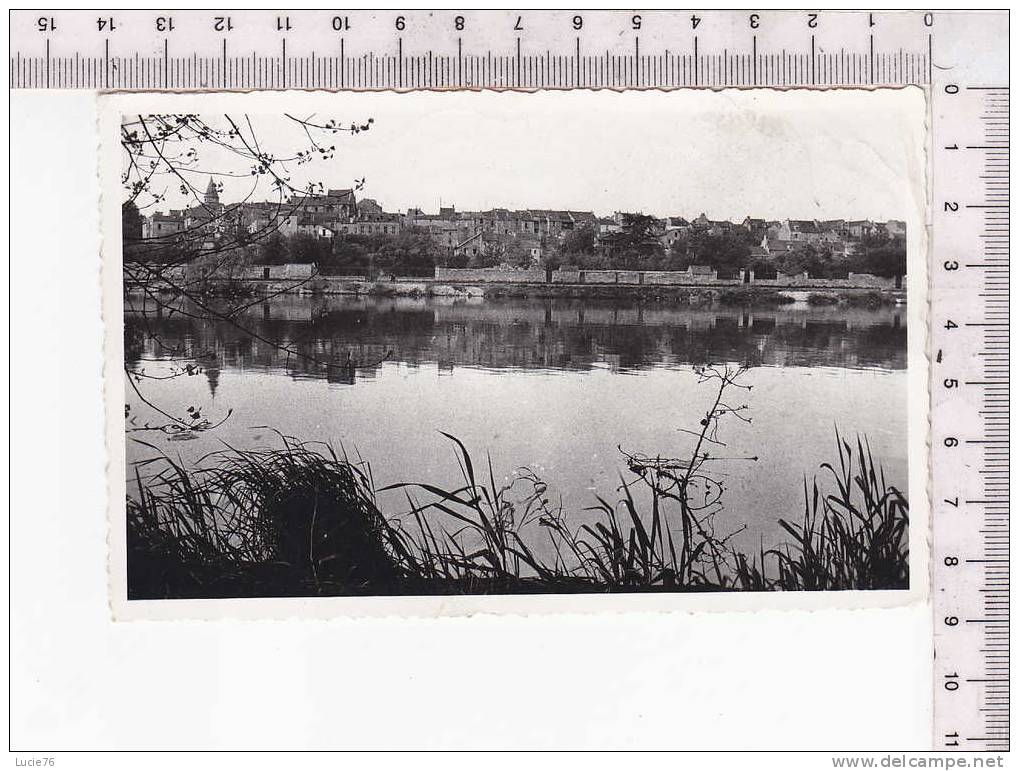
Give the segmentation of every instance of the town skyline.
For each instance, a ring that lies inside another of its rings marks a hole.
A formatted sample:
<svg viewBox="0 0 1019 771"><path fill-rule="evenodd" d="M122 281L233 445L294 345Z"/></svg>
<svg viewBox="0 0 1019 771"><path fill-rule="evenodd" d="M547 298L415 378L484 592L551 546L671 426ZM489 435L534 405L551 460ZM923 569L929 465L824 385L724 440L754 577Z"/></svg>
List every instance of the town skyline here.
<svg viewBox="0 0 1019 771"><path fill-rule="evenodd" d="M795 221L807 221L826 222L834 221L883 223L888 222L905 222L900 218L891 216L875 217L853 217L843 216L821 217L786 214L778 217L763 217L752 211L747 211L740 216L713 217L714 212L706 210L678 212L638 211L629 210L618 207L603 212L596 209L546 205L542 206L529 205L519 206L492 205L479 208L458 206L456 201L445 201L441 199L432 207L417 204L403 208L388 208L384 198L370 193L368 185L360 187L321 182L321 192L303 193L309 198L338 192L353 193L359 201L369 201L378 205L383 212L404 216L410 214L441 215L444 210L451 210L458 215L504 211L509 212L563 212L592 214L599 218L611 219L614 215L625 214L648 215L660 220L682 218L691 222L702 216L713 222L728 222L738 224L747 219L758 219L770 222ZM219 199L225 207L252 205L293 206L296 202L296 194L284 198L282 202L276 199L248 197L235 200L224 200L229 179L211 172L208 177L220 187ZM145 218L157 213L165 214L203 208L194 195L189 195L183 206L168 206L164 203L148 206L141 213Z"/></svg>
<svg viewBox="0 0 1019 771"><path fill-rule="evenodd" d="M781 260L808 247L819 247L832 256L846 258L858 254L870 236L904 240L907 223L899 220L793 219L771 220L746 216L742 221L712 220L703 213L691 219L677 215L662 217L617 211L610 217L598 216L593 211L553 209L517 209L457 210L454 206L442 207L434 215L415 208L402 212L387 212L374 198L359 198L355 189L332 189L292 197L287 203L250 201L224 204L220 195L221 187L211 175L201 200L195 207L142 217L132 238L172 246L195 235L209 245L263 240L270 235L310 237L332 253L337 240L350 236L380 236L392 239L404 234L428 238L432 247L449 258L534 264L560 249L614 254L622 243L643 252L672 251L678 244L681 252L690 253L690 238L713 237L740 244L747 258Z"/></svg>
<svg viewBox="0 0 1019 771"><path fill-rule="evenodd" d="M323 179L309 179L293 187L303 191L310 185L323 192L330 190L353 190L361 197L377 202L386 211L402 214L415 210L437 214L443 209L454 208L457 212L516 211L555 211L590 212L600 217L608 217L620 213L646 214L661 219L672 217L683 217L691 220L703 214L713 221L728 221L737 223L747 217L771 221L794 220L815 220L821 222L835 220L883 222L890 221L905 221L905 214L897 212L857 216L859 212L839 212L835 206L823 216L819 215L815 206L792 212L785 210L780 213L773 205L750 207L742 211L720 212L706 206L693 206L681 211L654 210L650 208L633 209L621 205L611 206L571 205L567 203L539 205L495 200L485 202L483 206L465 205L451 196L438 196L432 202L403 200L400 196L375 193L369 180L359 187L357 179L348 179L341 183ZM203 176L214 178L221 187L221 195L227 206L249 203L278 203L279 199L266 195L269 191L256 186L245 189L235 175L202 171ZM166 190L160 203L143 203L142 215L149 215L156 212L166 213L172 210L184 210L201 205L194 194L183 195L177 190ZM391 199L402 200L400 204L390 205Z"/></svg>
<svg viewBox="0 0 1019 771"><path fill-rule="evenodd" d="M327 137L335 149L334 157L287 165L291 185L299 190L314 182L333 188L349 188L364 180L362 195L374 198L390 212L418 207L428 212L452 204L460 210L551 208L599 212L640 211L661 216L706 214L713 219L741 219L747 215L769 219L910 219L916 190L909 181L915 160L899 134L886 128L907 119L900 101L876 94L846 96L853 109L832 109L808 95L781 95L787 106L762 104L751 94L637 95L607 94L458 94L418 94L408 100L394 94L346 94L307 100L308 107L292 114L302 119L371 125L369 130ZM249 161L211 143L197 144L198 161L180 170L200 192L212 172L222 181L224 201L271 198L270 180L251 177ZM280 158L308 145L303 127L283 114L247 114L261 144ZM161 208L182 208L189 200L178 192L178 180L170 179L158 190L167 197ZM202 116L214 125L225 124L223 115Z"/></svg>

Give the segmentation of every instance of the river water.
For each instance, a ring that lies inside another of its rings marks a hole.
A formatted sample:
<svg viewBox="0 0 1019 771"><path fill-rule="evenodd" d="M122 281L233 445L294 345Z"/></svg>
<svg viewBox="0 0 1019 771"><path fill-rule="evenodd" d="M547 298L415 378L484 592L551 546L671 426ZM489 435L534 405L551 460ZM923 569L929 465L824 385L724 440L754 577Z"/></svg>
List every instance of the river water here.
<svg viewBox="0 0 1019 771"><path fill-rule="evenodd" d="M804 476L814 476L822 462L835 462L835 428L851 438L866 436L890 483L906 490L907 385L905 308L855 309L796 305L777 308L688 307L662 303L532 299L470 300L334 297L282 297L250 306L227 321L157 311L138 297L130 298L124 320L127 366L158 377L183 364L197 365L201 374L164 379L144 378L138 385L149 402L177 415L194 406L214 422L233 412L223 425L188 442L173 442L154 431L128 435L128 462L152 456L152 450L131 440L135 435L187 460L219 448L266 446L276 441L265 425L303 440L327 441L369 461L377 486L404 481L455 484L460 474L446 432L460 438L482 464L488 452L499 483L512 481L518 467L528 467L544 478L570 512L594 504L596 494L617 501L620 475L628 475L622 450L676 458L690 449L690 434L714 400L714 385L698 382L697 369L706 365L748 367L740 381L753 388L730 394L730 404L746 404L749 423L731 417L721 423L713 471L726 485L721 531L747 526L737 541L749 549L783 540L776 519L801 517ZM162 420L128 388L133 426ZM382 499L384 511L404 508L403 498L387 492Z"/></svg>

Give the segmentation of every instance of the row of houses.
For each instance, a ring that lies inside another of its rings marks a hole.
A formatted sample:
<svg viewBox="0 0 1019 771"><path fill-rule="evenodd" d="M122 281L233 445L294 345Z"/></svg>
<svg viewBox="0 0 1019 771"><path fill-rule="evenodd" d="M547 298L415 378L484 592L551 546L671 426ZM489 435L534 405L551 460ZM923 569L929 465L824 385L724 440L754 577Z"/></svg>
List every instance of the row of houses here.
<svg viewBox="0 0 1019 771"><path fill-rule="evenodd" d="M292 201L266 202L243 202L235 204L224 204L220 199L221 186L211 177L201 201L185 209L171 210L167 213L157 211L143 220L142 235L143 239L171 239L183 237L210 238L243 231L253 236L277 230L286 235L302 233L318 237L332 237L338 232L338 228L358 221L361 217L354 191L350 189L330 189L322 193L308 195ZM366 215L373 213L370 199L362 202Z"/></svg>
<svg viewBox="0 0 1019 771"><path fill-rule="evenodd" d="M865 238L876 236L896 238L906 236L906 223L896 220L877 222L870 220L800 220L790 219L769 221L748 216L741 222L710 220L702 213L698 218L688 221L680 217L669 217L662 221L662 242L667 248L691 232L699 230L714 234L731 233L739 227L749 233L755 245L752 255L761 257L781 255L795 250L805 245L828 248L835 256L851 255Z"/></svg>
<svg viewBox="0 0 1019 771"><path fill-rule="evenodd" d="M524 250L537 260L544 244L557 241L567 233L583 226L611 228L619 226L613 221L600 220L591 212L535 209L531 210L492 209L487 211L458 211L453 207L442 207L434 215L414 207L403 213L386 212L373 198L358 199L353 189L330 189L320 193L297 197L287 202L244 202L227 206L220 199L221 187L211 177L201 202L185 209L154 213L144 219L142 236L146 239L170 240L187 236L206 240L245 231L252 238L275 231L284 235L303 234L319 238L333 238L344 235L372 235L395 236L407 228L430 235L439 247L452 253L475 255L487 249L513 247Z"/></svg>
<svg viewBox="0 0 1019 771"><path fill-rule="evenodd" d="M403 213L387 212L372 198L358 199L353 189L330 189L280 202L245 202L229 205L220 200L221 187L211 177L201 203L186 209L156 212L143 221L143 239L170 239L192 234L211 239L241 231L253 239L276 230L284 235L303 234L326 240L345 235L372 235L395 236L407 229L430 235L437 247L449 253L471 256L487 253L523 252L537 262L545 249L559 245L569 233L585 228L593 233L596 245L611 243L612 236L623 231L628 215L617 211L610 217L600 217L589 211L538 209L513 210L499 207L483 211L457 211L454 206L441 206L436 214L412 207ZM868 220L769 220L747 217L741 222L713 220L703 213L690 221L680 215L653 219L650 235L666 249L692 232L713 234L730 233L743 228L757 245L755 252L761 256L782 254L806 244L827 247L837 254L850 254L861 240L872 235L904 236L906 224L900 221L876 222Z"/></svg>

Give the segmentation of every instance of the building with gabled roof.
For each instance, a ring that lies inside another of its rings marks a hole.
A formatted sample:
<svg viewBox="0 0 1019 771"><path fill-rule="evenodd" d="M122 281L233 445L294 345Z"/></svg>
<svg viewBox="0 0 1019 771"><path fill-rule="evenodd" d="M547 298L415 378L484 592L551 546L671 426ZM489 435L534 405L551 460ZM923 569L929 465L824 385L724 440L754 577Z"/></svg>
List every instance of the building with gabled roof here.
<svg viewBox="0 0 1019 771"><path fill-rule="evenodd" d="M802 242L783 239L773 236L770 233L765 236L760 245L765 252L770 255L782 255L795 250Z"/></svg>
<svg viewBox="0 0 1019 771"><path fill-rule="evenodd" d="M794 220L788 219L782 221L777 230L777 236L780 240L807 243L816 243L822 240L822 231L817 222L813 220Z"/></svg>
<svg viewBox="0 0 1019 771"><path fill-rule="evenodd" d="M356 219L358 213L356 197L352 189L330 189L324 194L309 194L292 202L306 212L328 215L331 220L336 222L349 221Z"/></svg>

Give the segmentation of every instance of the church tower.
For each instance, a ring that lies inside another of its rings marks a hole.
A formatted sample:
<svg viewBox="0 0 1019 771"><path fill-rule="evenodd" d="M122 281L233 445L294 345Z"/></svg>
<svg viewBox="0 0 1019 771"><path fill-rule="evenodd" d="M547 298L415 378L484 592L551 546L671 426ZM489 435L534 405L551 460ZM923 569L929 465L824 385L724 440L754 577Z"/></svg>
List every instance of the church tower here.
<svg viewBox="0 0 1019 771"><path fill-rule="evenodd" d="M219 206L220 201L217 187L212 177L210 176L208 185L204 195L204 202L206 206Z"/></svg>

